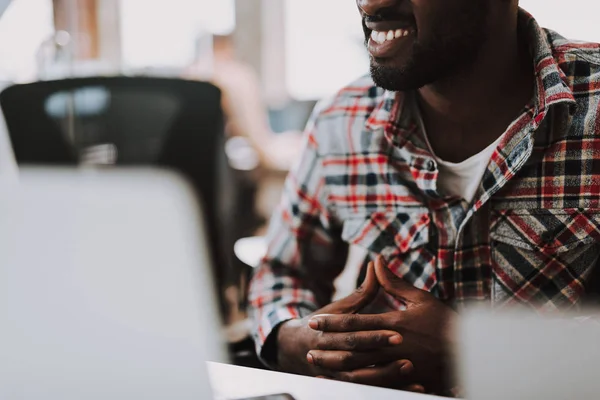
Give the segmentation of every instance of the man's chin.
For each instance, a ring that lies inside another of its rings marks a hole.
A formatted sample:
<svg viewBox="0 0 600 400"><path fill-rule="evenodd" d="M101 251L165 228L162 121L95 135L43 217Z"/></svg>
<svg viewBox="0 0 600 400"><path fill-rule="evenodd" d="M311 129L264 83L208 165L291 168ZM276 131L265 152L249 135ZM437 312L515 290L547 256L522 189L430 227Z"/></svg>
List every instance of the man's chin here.
<svg viewBox="0 0 600 400"><path fill-rule="evenodd" d="M389 91L408 91L418 89L424 85L419 85L416 79L406 69L395 67L389 67L372 61L370 72L375 85Z"/></svg>

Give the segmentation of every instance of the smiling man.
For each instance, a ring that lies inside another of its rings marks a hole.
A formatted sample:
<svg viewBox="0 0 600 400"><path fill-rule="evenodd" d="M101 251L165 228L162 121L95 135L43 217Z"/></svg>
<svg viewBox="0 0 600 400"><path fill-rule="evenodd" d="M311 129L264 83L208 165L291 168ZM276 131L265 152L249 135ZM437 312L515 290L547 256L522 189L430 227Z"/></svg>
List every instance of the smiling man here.
<svg viewBox="0 0 600 400"><path fill-rule="evenodd" d="M371 61L371 75L359 80L318 105L307 128L303 155L288 178L280 208L271 221L269 253L251 283L250 310L255 322L255 338L260 355L269 365L284 371L401 389L443 393L452 388L453 322L464 305L480 302L498 308L522 306L544 313L576 309L592 301L600 288L596 266L600 257L600 45L567 40L556 33L539 27L534 18L518 7L518 0L357 0ZM371 261L365 268L363 285L347 298L331 304L334 280L344 269L349 243L368 250Z"/></svg>

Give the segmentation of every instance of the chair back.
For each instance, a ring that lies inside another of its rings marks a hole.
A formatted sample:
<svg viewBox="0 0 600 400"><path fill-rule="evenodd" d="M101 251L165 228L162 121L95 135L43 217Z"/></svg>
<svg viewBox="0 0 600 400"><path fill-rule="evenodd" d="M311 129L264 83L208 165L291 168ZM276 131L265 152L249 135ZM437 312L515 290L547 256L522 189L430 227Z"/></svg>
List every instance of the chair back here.
<svg viewBox="0 0 600 400"><path fill-rule="evenodd" d="M19 165L84 165L149 166L165 167L182 173L191 181L203 203L213 259L213 265L217 266L216 277L219 284L224 281L230 264L225 251L231 244L225 242L227 233L221 222L226 219L229 199L227 193L230 173L224 150L225 135L220 89L209 83L174 79L139 77L91 77L39 82L8 87L0 95L0 105L3 111L16 160Z"/></svg>

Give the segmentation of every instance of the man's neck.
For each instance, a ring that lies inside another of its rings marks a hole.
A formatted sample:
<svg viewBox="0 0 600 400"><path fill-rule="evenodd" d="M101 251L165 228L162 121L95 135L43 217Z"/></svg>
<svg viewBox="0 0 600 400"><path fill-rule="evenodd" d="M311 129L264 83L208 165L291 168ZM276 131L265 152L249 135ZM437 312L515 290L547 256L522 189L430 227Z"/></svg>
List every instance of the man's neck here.
<svg viewBox="0 0 600 400"><path fill-rule="evenodd" d="M510 26L499 27L484 46L475 63L466 71L440 82L423 87L418 92L419 103L430 141L434 150L440 157L449 161L460 162L482 150L499 137L516 117L518 113L529 101L533 94L534 73L528 50L520 43L516 17ZM454 149L451 143L461 144L460 150ZM464 143L470 143L465 148Z"/></svg>

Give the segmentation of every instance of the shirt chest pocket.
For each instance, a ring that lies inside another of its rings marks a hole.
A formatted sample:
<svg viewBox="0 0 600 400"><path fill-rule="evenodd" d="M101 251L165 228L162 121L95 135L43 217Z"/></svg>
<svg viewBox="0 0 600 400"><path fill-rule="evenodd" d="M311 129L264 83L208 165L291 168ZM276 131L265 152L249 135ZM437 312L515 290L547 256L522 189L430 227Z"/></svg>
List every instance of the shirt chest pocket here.
<svg viewBox="0 0 600 400"><path fill-rule="evenodd" d="M344 221L342 236L343 240L350 244L358 246L375 253L384 255L389 258L420 248L427 244L429 240L429 228L430 218L428 212L403 212L397 213L391 212L387 213L377 212L366 215L353 216Z"/></svg>
<svg viewBox="0 0 600 400"><path fill-rule="evenodd" d="M585 291L585 282L598 261L600 237L600 210L533 209L535 210L508 210L492 211L490 230L494 276L511 295L523 302L552 304L558 306L575 303Z"/></svg>

